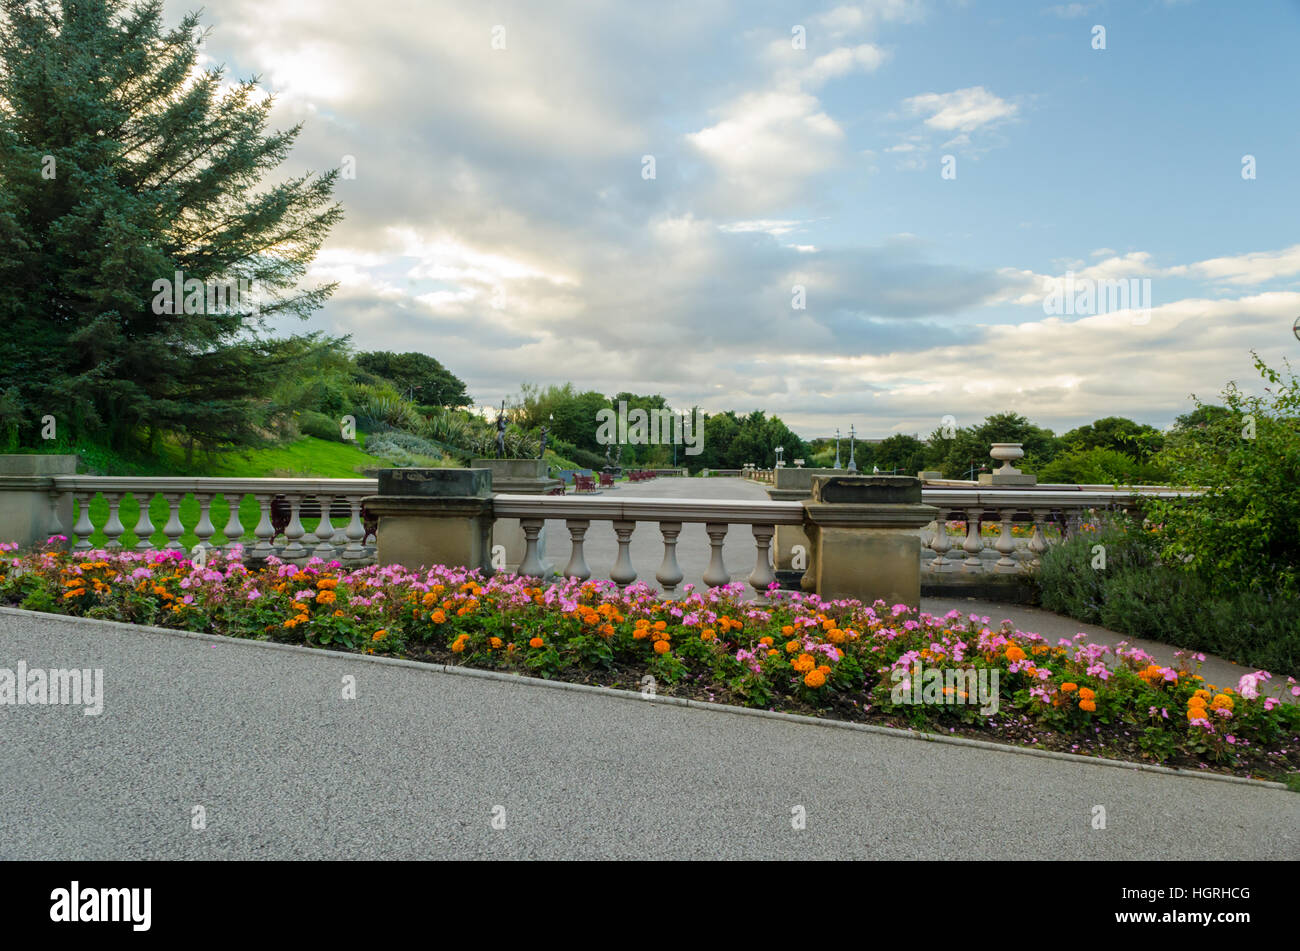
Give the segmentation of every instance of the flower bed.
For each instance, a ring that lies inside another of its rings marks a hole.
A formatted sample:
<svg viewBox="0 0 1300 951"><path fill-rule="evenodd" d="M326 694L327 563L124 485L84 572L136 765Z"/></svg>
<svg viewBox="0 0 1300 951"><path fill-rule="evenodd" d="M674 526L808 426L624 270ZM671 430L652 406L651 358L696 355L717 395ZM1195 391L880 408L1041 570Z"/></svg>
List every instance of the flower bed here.
<svg viewBox="0 0 1300 951"><path fill-rule="evenodd" d="M951 733L1057 750L1278 779L1300 772L1300 707L1260 693L1268 673L1249 673L1233 686L1208 685L1196 671L1196 656L1181 654L1178 668L1165 668L1137 648L1087 644L1082 635L1053 644L1038 635L955 611L938 618L906 608L781 594L770 603L746 602L742 585L685 593L683 600L665 600L644 585L565 581L545 586L509 574L488 580L462 568L436 567L426 572L374 565L349 572L315 558L303 569L272 559L258 570L213 553L205 566L196 566L180 552L18 552L0 550L0 603L27 609L485 668L856 721ZM973 695L976 682L993 684L991 711L982 712ZM942 672L935 690L927 673L925 690L910 681L921 670Z"/></svg>

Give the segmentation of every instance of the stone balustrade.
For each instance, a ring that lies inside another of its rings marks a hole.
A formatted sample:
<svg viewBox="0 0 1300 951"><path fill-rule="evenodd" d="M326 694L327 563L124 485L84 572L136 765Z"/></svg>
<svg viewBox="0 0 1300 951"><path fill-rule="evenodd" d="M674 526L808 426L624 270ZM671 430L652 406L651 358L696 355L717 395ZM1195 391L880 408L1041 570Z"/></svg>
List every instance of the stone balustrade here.
<svg viewBox="0 0 1300 951"><path fill-rule="evenodd" d="M163 535L162 549L182 550L181 538L191 532L201 548L216 548L213 539L219 535L227 552L239 546L248 560L262 560L271 555L293 562L315 557L356 565L375 561L374 529L363 522L362 499L376 492L377 479L193 478L54 476L48 479L49 519L46 535L67 535L74 550L90 550L97 530L105 536L104 549L120 549L128 529L120 517L122 503L130 497L138 508L138 518L129 531L136 539L135 550L148 551L157 548L153 536ZM91 500L101 495L107 506L107 518L98 527L91 522ZM187 525L181 520L181 502L191 495L198 506L198 519ZM213 502L221 497L229 514L219 531L211 518ZM151 504L158 496L165 500L167 515L161 527L154 524ZM250 497L258 514L254 524L245 526L241 509ZM60 513L67 498L76 504L73 524L64 525Z"/></svg>
<svg viewBox="0 0 1300 951"><path fill-rule="evenodd" d="M655 523L663 541L663 557L655 576L661 590L672 593L685 577L676 559L676 545L684 522L703 523L710 542L710 560L702 579L711 587L727 584L731 579L723 560L723 544L732 525L749 525L755 544L754 567L747 580L761 594L776 580L772 567L771 544L777 525L801 524L804 517L802 504L764 501L690 500L564 496L543 497L502 494L493 498L493 513L498 518L518 518L524 532L526 551L518 573L543 577L550 569L541 561L538 536L547 519L563 520L570 535L571 550L567 563L559 573L582 581L592 576L585 555L585 541L592 521L609 522L617 538L617 557L607 577L624 587L638 578L630 556L630 540L639 523Z"/></svg>
<svg viewBox="0 0 1300 951"><path fill-rule="evenodd" d="M52 535L65 535L74 550L122 548L125 539L139 551L186 548L181 538L192 536L202 548L241 549L246 560L257 562L271 555L300 564L313 556L353 566L377 561L376 517L362 503L379 491L377 479L123 478L53 474L0 478L0 515L17 500L44 509L10 523L31 527L27 538L0 538L28 545ZM511 522L523 532L520 574L543 577L551 573L540 539L547 520L562 521L569 532L569 559L557 573L584 580L592 575L584 546L593 522L608 522L617 539L617 555L606 576L623 586L639 577L630 557L630 540L640 523L653 523L662 539L663 556L654 578L663 591L674 592L684 578L675 551L683 523L703 523L709 539L710 559L703 581L713 587L731 580L722 558L723 542L735 526L748 526L754 541L753 569L747 580L760 593L779 576L783 586L795 587L805 565L792 562L796 545L807 545L810 522L802 484L819 473L814 470L749 470L747 478L773 479L777 501L670 499L492 493L484 512L487 524ZM1076 534L1101 512L1132 509L1143 495L1172 496L1194 494L1158 488L1087 490L1064 487L923 486L919 495L934 521L919 530L922 586L1033 575L1049 545ZM130 527L123 523L122 507L130 497L139 513ZM798 471L800 487L783 491L785 477ZM214 507L225 512L221 527L214 520ZM993 537L982 534L987 523L998 527ZM182 520L182 501L189 498L188 517ZM963 525L959 536L949 532L954 522ZM94 499L100 518L91 520Z"/></svg>
<svg viewBox="0 0 1300 951"><path fill-rule="evenodd" d="M1149 487L1118 490L1074 490L1052 487L1025 489L975 489L928 487L923 490L924 501L938 509L936 520L922 531L922 567L927 576L939 578L956 573L963 575L1010 575L1035 572L1050 544L1073 536L1106 512L1133 511L1142 497L1172 497L1197 494ZM985 537L982 529L987 524L997 525L996 538ZM954 523L960 523L965 531L957 537L947 530ZM1014 527L1024 528L1026 533L1017 538Z"/></svg>

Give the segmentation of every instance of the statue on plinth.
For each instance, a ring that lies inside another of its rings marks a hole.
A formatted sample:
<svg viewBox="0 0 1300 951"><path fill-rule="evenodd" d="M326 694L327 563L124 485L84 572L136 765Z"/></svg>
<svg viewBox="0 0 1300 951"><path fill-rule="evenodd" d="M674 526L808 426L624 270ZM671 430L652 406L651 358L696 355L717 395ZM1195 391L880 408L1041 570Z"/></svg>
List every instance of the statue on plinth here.
<svg viewBox="0 0 1300 951"><path fill-rule="evenodd" d="M501 409L496 422L496 446L498 458L505 458L506 454L505 439L505 434L507 426L505 414L505 400L502 401Z"/></svg>

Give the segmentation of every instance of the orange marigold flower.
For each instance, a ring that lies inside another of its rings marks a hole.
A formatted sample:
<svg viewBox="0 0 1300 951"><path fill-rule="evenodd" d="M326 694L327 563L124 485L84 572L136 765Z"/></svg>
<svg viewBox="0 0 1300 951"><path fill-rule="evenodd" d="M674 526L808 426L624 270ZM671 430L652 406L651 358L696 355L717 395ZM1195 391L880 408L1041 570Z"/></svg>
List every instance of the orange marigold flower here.
<svg viewBox="0 0 1300 951"><path fill-rule="evenodd" d="M639 640L648 638L648 628L636 628L633 632L633 638Z"/></svg>
<svg viewBox="0 0 1300 951"><path fill-rule="evenodd" d="M446 615L444 611L438 608L431 613L430 617L433 622L440 625L446 621Z"/></svg>
<svg viewBox="0 0 1300 951"><path fill-rule="evenodd" d="M666 622L661 620L654 623L652 628L656 631L662 631L666 630L667 626Z"/></svg>
<svg viewBox="0 0 1300 951"><path fill-rule="evenodd" d="M1063 693L1071 693L1078 690L1077 684L1073 682L1065 682L1060 687L1060 691Z"/></svg>
<svg viewBox="0 0 1300 951"><path fill-rule="evenodd" d="M781 630L781 633L785 636L789 637L795 633L795 628L791 625L784 625Z"/></svg>
<svg viewBox="0 0 1300 951"><path fill-rule="evenodd" d="M714 631L710 629L706 629L700 633L700 640L707 641L714 639L715 635Z"/></svg>
<svg viewBox="0 0 1300 951"><path fill-rule="evenodd" d="M758 643L763 646L771 647L774 642L774 638L771 636L767 636L760 638Z"/></svg>
<svg viewBox="0 0 1300 951"><path fill-rule="evenodd" d="M797 640L791 640L786 643L785 647L786 653L794 653L800 649L802 644Z"/></svg>
<svg viewBox="0 0 1300 951"><path fill-rule="evenodd" d="M531 638L529 642L529 646L533 648L540 648L544 646L544 642L542 638L534 636L536 637Z"/></svg>
<svg viewBox="0 0 1300 951"><path fill-rule="evenodd" d="M1096 705L1095 701L1088 699L1081 699L1079 705L1080 709L1088 712L1092 712L1096 710Z"/></svg>
<svg viewBox="0 0 1300 951"><path fill-rule="evenodd" d="M792 662L792 667L798 672L805 672L813 670L816 665L814 660L811 655L805 653L801 655Z"/></svg>
<svg viewBox="0 0 1300 951"><path fill-rule="evenodd" d="M1082 701L1091 701L1095 699L1096 694L1092 689L1085 687L1079 689L1078 694L1082 706Z"/></svg>
<svg viewBox="0 0 1300 951"><path fill-rule="evenodd" d="M494 636L489 638L489 646L494 649L500 649L503 645L503 640L499 637Z"/></svg>
<svg viewBox="0 0 1300 951"><path fill-rule="evenodd" d="M1202 696L1203 691L1197 691L1199 692L1188 699L1188 707L1204 708L1207 702L1206 697Z"/></svg>
<svg viewBox="0 0 1300 951"><path fill-rule="evenodd" d="M1006 656L1009 661L1016 662L1026 659L1027 655L1018 645L1012 644L1006 648Z"/></svg>
<svg viewBox="0 0 1300 951"><path fill-rule="evenodd" d="M662 654L667 652L671 649L669 643L663 640L659 640L654 643L654 651L658 654Z"/></svg>
<svg viewBox="0 0 1300 951"><path fill-rule="evenodd" d="M1221 709L1225 708L1231 710L1234 706L1234 700L1224 692L1219 694L1214 697L1210 704L1210 709Z"/></svg>
<svg viewBox="0 0 1300 951"><path fill-rule="evenodd" d="M819 670L814 669L808 672L804 678L804 682L808 687L816 689L824 685L826 681L826 676Z"/></svg>
<svg viewBox="0 0 1300 951"><path fill-rule="evenodd" d="M376 641L385 637L387 633L386 629L378 629L374 634L371 641Z"/></svg>
<svg viewBox="0 0 1300 951"><path fill-rule="evenodd" d="M1189 707L1186 714L1188 720L1194 722L1200 720L1207 720L1207 714L1203 707Z"/></svg>
<svg viewBox="0 0 1300 951"><path fill-rule="evenodd" d="M332 617L339 618L344 616L344 612L341 610L334 611Z"/></svg>

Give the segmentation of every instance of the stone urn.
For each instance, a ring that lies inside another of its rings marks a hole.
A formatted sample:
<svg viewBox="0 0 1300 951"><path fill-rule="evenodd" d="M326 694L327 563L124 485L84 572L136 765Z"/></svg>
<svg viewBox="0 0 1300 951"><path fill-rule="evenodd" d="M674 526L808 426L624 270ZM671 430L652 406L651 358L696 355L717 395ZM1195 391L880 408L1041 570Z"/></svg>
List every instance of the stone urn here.
<svg viewBox="0 0 1300 951"><path fill-rule="evenodd" d="M1021 443L992 443L990 453L990 457L1003 463L996 472L1001 475L1014 475L1021 473L1012 465L1013 461L1024 457L1024 452Z"/></svg>
<svg viewBox="0 0 1300 951"><path fill-rule="evenodd" d="M993 443L990 450L990 456L1002 463L1001 467L990 473L980 473L978 482L983 485L1008 486L1026 486L1036 484L1036 476L1022 472L1012 465L1013 461L1022 458L1025 454L1021 443Z"/></svg>

